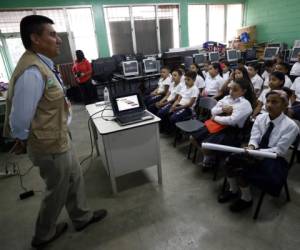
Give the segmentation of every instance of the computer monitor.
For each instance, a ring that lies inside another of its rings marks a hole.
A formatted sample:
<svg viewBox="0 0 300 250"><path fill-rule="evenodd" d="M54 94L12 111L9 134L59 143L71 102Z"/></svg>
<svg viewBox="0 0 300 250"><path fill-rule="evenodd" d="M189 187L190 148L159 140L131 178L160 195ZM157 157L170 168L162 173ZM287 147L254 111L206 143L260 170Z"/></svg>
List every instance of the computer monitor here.
<svg viewBox="0 0 300 250"><path fill-rule="evenodd" d="M245 59L247 61L249 61L257 59L256 56L256 50L255 48L251 48L246 50Z"/></svg>
<svg viewBox="0 0 300 250"><path fill-rule="evenodd" d="M123 72L124 76L132 76L139 75L138 64L139 63L135 60L131 60L133 61L123 61L122 64Z"/></svg>
<svg viewBox="0 0 300 250"><path fill-rule="evenodd" d="M219 62L219 53L217 52L210 52L209 55L209 61L213 63L215 62Z"/></svg>
<svg viewBox="0 0 300 250"><path fill-rule="evenodd" d="M200 66L204 65L204 64L206 60L205 54L194 54L193 56L194 60L194 63L198 64Z"/></svg>
<svg viewBox="0 0 300 250"><path fill-rule="evenodd" d="M192 65L190 64L193 64L193 57L189 56L185 56L184 59L184 65L186 69L190 69L188 68Z"/></svg>
<svg viewBox="0 0 300 250"><path fill-rule="evenodd" d="M278 47L266 47L264 53L264 60L273 60L275 56L279 53L279 49L281 48Z"/></svg>
<svg viewBox="0 0 300 250"><path fill-rule="evenodd" d="M298 57L297 56L300 51L300 47L294 47L292 50L290 58L290 62L294 62L298 61Z"/></svg>
<svg viewBox="0 0 300 250"><path fill-rule="evenodd" d="M144 72L147 73L157 72L157 63L155 58L146 58L148 59L143 59Z"/></svg>
<svg viewBox="0 0 300 250"><path fill-rule="evenodd" d="M238 59L238 55L237 50L228 50L226 51L227 61L230 62L236 62Z"/></svg>

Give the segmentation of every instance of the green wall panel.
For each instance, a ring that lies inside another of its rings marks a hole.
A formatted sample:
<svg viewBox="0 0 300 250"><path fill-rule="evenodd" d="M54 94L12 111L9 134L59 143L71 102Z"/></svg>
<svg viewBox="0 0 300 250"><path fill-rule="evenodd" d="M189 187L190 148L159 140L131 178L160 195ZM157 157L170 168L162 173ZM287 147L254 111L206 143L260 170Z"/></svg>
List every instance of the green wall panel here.
<svg viewBox="0 0 300 250"><path fill-rule="evenodd" d="M300 0L247 0L245 2L246 13L245 18L245 25L256 25L257 29L257 42L267 42L271 41L278 42L286 42L289 46L293 45L294 40L300 40L300 20L299 16L300 10Z"/></svg>
<svg viewBox="0 0 300 250"><path fill-rule="evenodd" d="M244 3L244 0L177 0L161 0L157 1L151 0L100 0L63 0L65 1L57 0L38 1L30 0L16 0L10 1L6 0L2 0L0 3L0 9L28 8L35 7L49 7L62 6L85 5L91 5L93 10L99 52L102 57L109 56L109 50L103 11L103 5L137 4L160 3L173 3L180 4L180 26L181 30L180 35L180 46L185 47L189 45L188 36L188 17L187 13L188 9L188 4L207 4L205 3L215 4Z"/></svg>

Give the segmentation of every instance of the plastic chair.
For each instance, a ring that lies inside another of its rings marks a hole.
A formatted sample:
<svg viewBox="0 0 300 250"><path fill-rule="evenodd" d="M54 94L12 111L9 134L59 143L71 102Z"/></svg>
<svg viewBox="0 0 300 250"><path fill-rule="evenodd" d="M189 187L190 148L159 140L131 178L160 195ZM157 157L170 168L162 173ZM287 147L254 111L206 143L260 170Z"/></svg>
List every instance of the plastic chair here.
<svg viewBox="0 0 300 250"><path fill-rule="evenodd" d="M184 133L189 135L190 134L199 131L204 125L205 124L198 119L190 119L190 120L178 122L175 125L176 129L175 130L174 147L176 147L176 145L179 133ZM200 97L197 105L198 107L209 111L215 106L217 102L214 98L208 97Z"/></svg>

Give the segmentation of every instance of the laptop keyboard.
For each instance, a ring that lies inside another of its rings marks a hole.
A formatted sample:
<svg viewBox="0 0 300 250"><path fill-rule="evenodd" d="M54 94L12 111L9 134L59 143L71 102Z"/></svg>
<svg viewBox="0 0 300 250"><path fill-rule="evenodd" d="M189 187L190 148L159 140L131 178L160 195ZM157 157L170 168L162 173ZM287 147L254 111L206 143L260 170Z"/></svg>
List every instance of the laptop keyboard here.
<svg viewBox="0 0 300 250"><path fill-rule="evenodd" d="M126 123L137 120L140 120L141 118L144 114L144 112L142 113L133 114L126 116L122 116L118 118L122 123Z"/></svg>

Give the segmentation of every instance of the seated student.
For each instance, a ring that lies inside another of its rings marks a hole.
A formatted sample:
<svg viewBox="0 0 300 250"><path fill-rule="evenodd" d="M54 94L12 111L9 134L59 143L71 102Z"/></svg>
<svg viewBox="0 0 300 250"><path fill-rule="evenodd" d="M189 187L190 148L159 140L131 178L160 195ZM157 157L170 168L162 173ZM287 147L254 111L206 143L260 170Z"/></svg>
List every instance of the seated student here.
<svg viewBox="0 0 300 250"><path fill-rule="evenodd" d="M258 64L250 64L248 67L248 73L252 83L257 97L259 96L262 90L263 83L263 79L259 76L258 72L259 68L258 69Z"/></svg>
<svg viewBox="0 0 300 250"><path fill-rule="evenodd" d="M199 94L199 90L198 89L194 84L197 75L196 72L191 71L187 71L185 75L185 85L180 92L177 99L176 100L171 107L169 111L170 115L169 119L171 124L175 124L177 122L187 120L192 114L192 110L196 104L196 100L197 100Z"/></svg>
<svg viewBox="0 0 300 250"><path fill-rule="evenodd" d="M169 111L173 103L177 100L178 96L183 88L185 87L185 82L184 85L181 83L182 71L178 69L174 69L172 73L172 81L170 85L169 90L166 96L160 101L155 104L155 107L157 116L161 118L161 123L160 121L161 128L162 130L166 129L168 121L169 115Z"/></svg>
<svg viewBox="0 0 300 250"><path fill-rule="evenodd" d="M253 126L247 149L257 150L267 152L272 152L278 154L276 159L265 158L261 159L252 157L251 155L241 154L233 154L228 158L225 166L227 178L229 185L229 189L219 195L218 200L221 204L233 200L235 200L230 207L231 212L239 212L250 207L253 203L251 193L249 188L249 184L253 184L261 188L268 193L274 196L278 196L286 180L288 172L288 163L284 157L285 157L289 148L299 133L299 129L295 122L284 114L287 108L288 102L286 93L282 90L273 90L267 94L267 108L268 112L257 117ZM238 194L240 189L241 195Z"/></svg>
<svg viewBox="0 0 300 250"><path fill-rule="evenodd" d="M202 74L204 78L204 81L206 79L207 75L208 75L209 67L211 64L211 62L209 61L205 61L203 67Z"/></svg>
<svg viewBox="0 0 300 250"><path fill-rule="evenodd" d="M222 64L222 70L223 76L222 76L225 82L226 81L229 79L229 78L232 71L231 71L230 67L230 63L227 61L223 61Z"/></svg>
<svg viewBox="0 0 300 250"><path fill-rule="evenodd" d="M291 87L292 94L291 101L291 105L293 105L289 108L288 115L292 118L298 120L300 120L300 77L297 77L294 81Z"/></svg>
<svg viewBox="0 0 300 250"><path fill-rule="evenodd" d="M284 86L288 88L291 88L292 84L292 82L290 78L288 76L289 69L289 65L286 63L277 63L275 66L275 71L277 71L282 72L285 76L285 82Z"/></svg>
<svg viewBox="0 0 300 250"><path fill-rule="evenodd" d="M292 76L300 76L300 51L297 55L298 61L294 63L294 64L291 69L290 74Z"/></svg>
<svg viewBox="0 0 300 250"><path fill-rule="evenodd" d="M269 60L264 63L264 69L265 69L262 75L262 77L264 81L263 87L266 88L270 87L269 86L268 87L270 75L274 70L275 66L274 61L270 60Z"/></svg>
<svg viewBox="0 0 300 250"><path fill-rule="evenodd" d="M185 85L185 77L184 77L186 70L185 71L185 66L182 64L178 66L178 69L182 72L181 79L180 80L183 85Z"/></svg>
<svg viewBox="0 0 300 250"><path fill-rule="evenodd" d="M241 142L239 138L239 130L243 127L246 120L252 112L253 97L254 97L253 89L249 82L243 79L232 81L229 85L230 91L229 95L225 96L224 98L217 102L216 106L211 110L212 118L209 120L212 120L218 124L225 125L219 132L210 131L209 125L207 125L194 134L192 136L199 146L201 146L202 142L206 142L215 143L232 146L240 146ZM215 162L215 158L216 154L212 154L212 151L202 150L204 156L202 164L204 168L208 168L212 166Z"/></svg>
<svg viewBox="0 0 300 250"><path fill-rule="evenodd" d="M245 80L250 84L254 93L254 89L248 74L248 72L244 66L238 66L231 74L228 80L225 81L217 96L216 95L215 99L219 100L225 96L229 94L229 88L228 86L232 81L244 79Z"/></svg>
<svg viewBox="0 0 300 250"><path fill-rule="evenodd" d="M190 65L190 70L197 73L196 79L194 85L198 88L200 93L201 93L205 86L204 78L202 72L201 72L199 67L198 64L194 63Z"/></svg>
<svg viewBox="0 0 300 250"><path fill-rule="evenodd" d="M237 64L238 67L244 67L246 70L248 68L245 63L245 60L243 58L239 58L241 59L238 59Z"/></svg>
<svg viewBox="0 0 300 250"><path fill-rule="evenodd" d="M212 97L216 96L223 85L224 83L224 81L222 77L222 70L219 63L214 63L209 66L209 70L205 80L205 87L201 94L203 96L207 96Z"/></svg>
<svg viewBox="0 0 300 250"><path fill-rule="evenodd" d="M159 101L167 94L169 88L170 82L171 84L170 70L167 66L163 66L160 71L160 74L161 76L158 83L158 87L153 91L152 91L150 95L145 98L145 104L147 107L147 109L150 105L155 103Z"/></svg>
<svg viewBox="0 0 300 250"><path fill-rule="evenodd" d="M267 112L265 104L266 104L266 94L271 91L274 90L280 90L284 87L285 77L283 73L276 71L275 71L271 73L269 84L269 88L263 90L259 97L257 101L257 105L252 115L252 120L255 120L257 116L261 113L265 113Z"/></svg>

